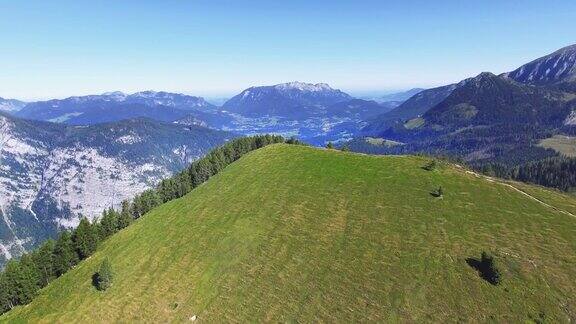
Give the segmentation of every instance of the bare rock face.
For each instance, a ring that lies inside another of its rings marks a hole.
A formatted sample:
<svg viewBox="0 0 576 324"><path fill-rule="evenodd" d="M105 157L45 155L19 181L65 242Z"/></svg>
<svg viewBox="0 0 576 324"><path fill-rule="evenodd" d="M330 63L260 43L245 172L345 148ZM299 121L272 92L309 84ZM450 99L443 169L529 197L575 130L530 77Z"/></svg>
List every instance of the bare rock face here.
<svg viewBox="0 0 576 324"><path fill-rule="evenodd" d="M92 220L106 208L119 205L122 201L154 185L161 179L183 168L191 162L231 137L228 133L211 130L200 126L162 123L143 119L138 119L87 127L75 127L49 123L23 120L0 114L0 266L8 260L37 245L49 237L54 237L60 229L76 227L82 214Z"/></svg>

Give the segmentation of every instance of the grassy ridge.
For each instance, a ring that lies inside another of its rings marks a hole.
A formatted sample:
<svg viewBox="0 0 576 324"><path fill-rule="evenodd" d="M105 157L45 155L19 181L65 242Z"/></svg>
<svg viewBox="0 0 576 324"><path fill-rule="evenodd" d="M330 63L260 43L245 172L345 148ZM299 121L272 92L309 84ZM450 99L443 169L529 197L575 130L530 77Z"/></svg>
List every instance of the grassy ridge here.
<svg viewBox="0 0 576 324"><path fill-rule="evenodd" d="M346 321L399 320L419 321L494 320L514 322L542 318L554 321L565 321L576 316L576 218L544 205L507 186L476 177L446 164L431 172L420 169L427 161L418 157L377 157L287 145L272 145L247 155L186 196L161 206L105 242L95 254L46 288L29 306L16 308L0 318L5 322L42 321L186 321L193 315L206 322L236 321ZM500 286L493 286L481 279L465 260L469 257L479 257L482 250L492 250L502 265L504 279ZM104 257L109 257L115 272L114 285L103 294L91 287L91 277ZM530 193L558 208L556 201L571 200L564 206L574 206L574 198L536 187L529 187ZM444 197L438 200L429 193L440 185L444 188Z"/></svg>

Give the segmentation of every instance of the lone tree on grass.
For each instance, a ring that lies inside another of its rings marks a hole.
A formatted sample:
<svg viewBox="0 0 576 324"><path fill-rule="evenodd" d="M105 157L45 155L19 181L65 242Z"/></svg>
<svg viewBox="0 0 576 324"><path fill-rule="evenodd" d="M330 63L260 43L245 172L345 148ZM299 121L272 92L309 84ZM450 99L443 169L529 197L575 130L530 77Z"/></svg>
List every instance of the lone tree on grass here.
<svg viewBox="0 0 576 324"><path fill-rule="evenodd" d="M327 149L333 149L335 148L332 142L328 142L326 146Z"/></svg>
<svg viewBox="0 0 576 324"><path fill-rule="evenodd" d="M442 197L443 195L443 190L442 186L439 186L438 190L437 188L437 195L438 197Z"/></svg>
<svg viewBox="0 0 576 324"><path fill-rule="evenodd" d="M428 164L423 167L423 169L427 171L431 171L435 170L437 165L436 166L436 162L437 161L433 160L432 161L428 163Z"/></svg>
<svg viewBox="0 0 576 324"><path fill-rule="evenodd" d="M431 195L434 197L441 198L443 195L443 191L442 186L439 186L438 189L435 190L430 192L430 196Z"/></svg>
<svg viewBox="0 0 576 324"><path fill-rule="evenodd" d="M111 265L107 258L100 265L98 271L94 274L93 279L93 284L98 290L103 291L111 287L113 279L113 274Z"/></svg>

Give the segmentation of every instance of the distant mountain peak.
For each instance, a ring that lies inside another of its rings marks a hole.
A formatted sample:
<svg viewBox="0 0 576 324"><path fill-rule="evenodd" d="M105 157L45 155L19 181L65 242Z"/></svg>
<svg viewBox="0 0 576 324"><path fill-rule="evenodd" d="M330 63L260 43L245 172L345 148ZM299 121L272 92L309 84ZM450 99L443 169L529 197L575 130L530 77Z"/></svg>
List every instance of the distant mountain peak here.
<svg viewBox="0 0 576 324"><path fill-rule="evenodd" d="M295 90L312 92L329 91L336 91L325 83L319 83L315 84L296 81L290 82L276 85L273 87L279 90Z"/></svg>
<svg viewBox="0 0 576 324"><path fill-rule="evenodd" d="M491 78L489 79L494 78L498 76L491 72L482 72L475 77L476 78Z"/></svg>
<svg viewBox="0 0 576 324"><path fill-rule="evenodd" d="M464 80L464 82L459 83L459 86L469 85L480 86L500 80L504 80L504 79L490 72L483 72L474 77Z"/></svg>
<svg viewBox="0 0 576 324"><path fill-rule="evenodd" d="M161 96L169 93L164 92L160 92L152 90L146 90L144 91L136 92L130 95L131 96L135 97L152 98L160 95Z"/></svg>
<svg viewBox="0 0 576 324"><path fill-rule="evenodd" d="M319 83L315 84L300 82L291 82L268 86L261 86L248 88L226 102L223 107L228 111L248 116L273 116L294 118L298 119L314 115L317 116L324 114L327 107L336 103L346 101L352 99L351 96L324 83Z"/></svg>
<svg viewBox="0 0 576 324"><path fill-rule="evenodd" d="M102 96L127 96L126 94L121 91L110 91L112 92L108 92L102 93Z"/></svg>

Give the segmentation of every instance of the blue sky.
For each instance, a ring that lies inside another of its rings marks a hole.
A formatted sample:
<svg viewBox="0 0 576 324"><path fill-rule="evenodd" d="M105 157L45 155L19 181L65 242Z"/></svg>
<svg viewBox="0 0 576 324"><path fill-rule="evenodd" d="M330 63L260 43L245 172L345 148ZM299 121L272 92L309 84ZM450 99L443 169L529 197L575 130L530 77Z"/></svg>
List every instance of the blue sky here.
<svg viewBox="0 0 576 324"><path fill-rule="evenodd" d="M353 93L447 84L486 71L503 72L576 41L576 1L489 0L477 1L323 1L169 1L0 1L0 96L31 100L118 90L131 92L148 89L174 91L211 97L231 95L247 87L291 81L324 82Z"/></svg>

